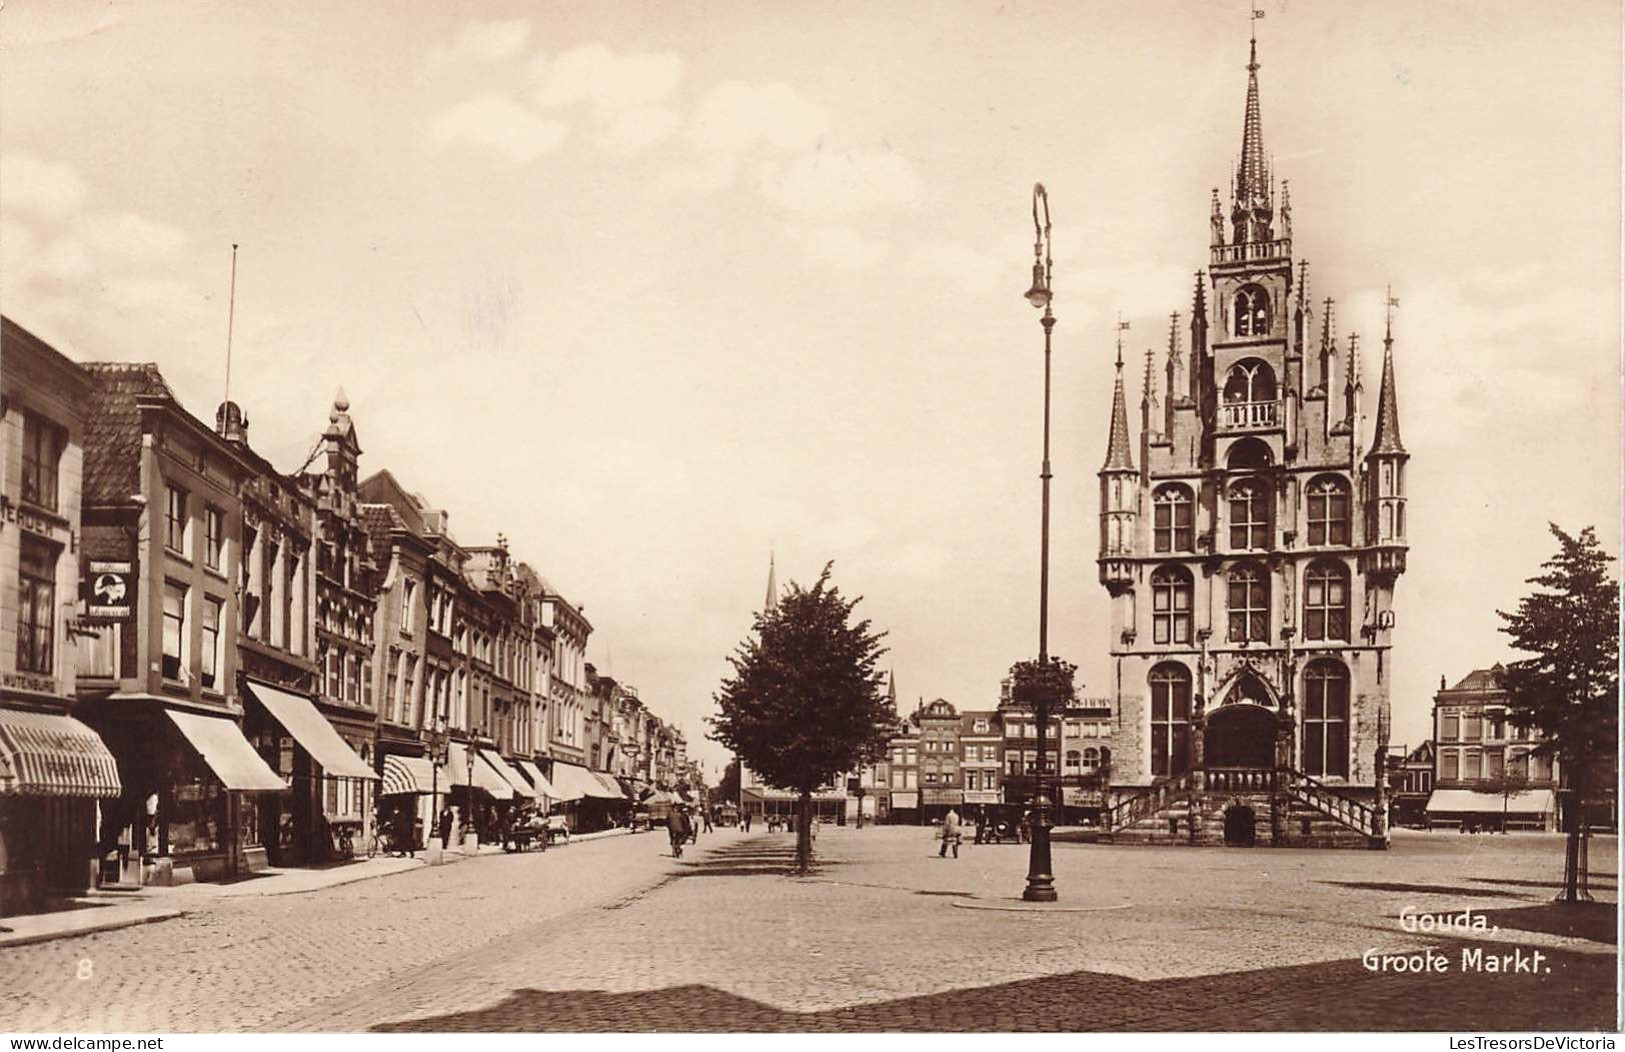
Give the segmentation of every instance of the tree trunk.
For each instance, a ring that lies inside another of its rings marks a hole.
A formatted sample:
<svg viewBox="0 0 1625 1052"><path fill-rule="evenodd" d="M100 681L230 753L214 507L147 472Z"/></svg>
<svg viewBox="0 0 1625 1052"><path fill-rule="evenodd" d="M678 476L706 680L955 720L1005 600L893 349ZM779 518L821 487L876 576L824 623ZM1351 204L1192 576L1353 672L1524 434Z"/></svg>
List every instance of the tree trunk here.
<svg viewBox="0 0 1625 1052"><path fill-rule="evenodd" d="M1584 810L1577 793L1571 790L1564 801L1567 811L1565 864L1563 888L1559 900L1568 903L1577 902L1580 864L1580 814Z"/></svg>
<svg viewBox="0 0 1625 1052"><path fill-rule="evenodd" d="M797 834L797 870L804 874L809 870L812 859L811 824L812 810L812 793L803 789L798 804L799 818Z"/></svg>

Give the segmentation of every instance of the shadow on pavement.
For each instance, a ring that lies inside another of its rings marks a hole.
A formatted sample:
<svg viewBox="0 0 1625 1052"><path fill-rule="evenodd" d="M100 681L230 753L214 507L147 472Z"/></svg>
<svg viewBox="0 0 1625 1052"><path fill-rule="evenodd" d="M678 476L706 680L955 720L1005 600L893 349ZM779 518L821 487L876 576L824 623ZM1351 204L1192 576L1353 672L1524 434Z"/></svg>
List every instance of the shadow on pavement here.
<svg viewBox="0 0 1625 1052"><path fill-rule="evenodd" d="M1524 898L1525 896L1515 892L1490 889L1478 889L1453 885L1437 885L1381 882L1339 881L1317 881L1321 884L1365 890L1407 893L1496 898Z"/></svg>
<svg viewBox="0 0 1625 1052"><path fill-rule="evenodd" d="M1617 906L1611 903L1554 903L1518 909L1501 909L1481 911L1488 923L1502 928L1578 938L1600 943L1616 944L1617 940Z"/></svg>
<svg viewBox="0 0 1625 1052"><path fill-rule="evenodd" d="M1461 947L1474 944L1438 942L1452 964L1449 972L1432 975L1373 973L1356 960L1146 982L1086 971L807 1013L789 1011L707 985L684 985L637 992L517 990L492 1008L377 1025L374 1032L1035 1032L1118 1031L1611 1030L1615 1024L1614 987L1616 956L1544 951L1550 962L1547 975L1503 975L1460 971Z"/></svg>
<svg viewBox="0 0 1625 1052"><path fill-rule="evenodd" d="M1504 878L1470 878L1475 883L1498 884L1513 886L1560 889L1565 886L1561 880L1535 880ZM1592 874L1586 883L1591 890L1617 890L1617 883L1612 882L1616 879L1614 874L1602 874L1600 880L1598 875Z"/></svg>

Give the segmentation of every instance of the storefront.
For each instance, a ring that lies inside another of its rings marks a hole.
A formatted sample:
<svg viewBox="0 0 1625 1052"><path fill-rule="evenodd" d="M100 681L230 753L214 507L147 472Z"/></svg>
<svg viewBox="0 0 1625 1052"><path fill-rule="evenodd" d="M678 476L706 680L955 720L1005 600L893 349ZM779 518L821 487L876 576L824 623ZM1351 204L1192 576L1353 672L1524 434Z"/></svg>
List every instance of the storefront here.
<svg viewBox="0 0 1625 1052"><path fill-rule="evenodd" d="M614 824L626 824L630 819L631 802L614 779L579 765L555 761L550 781L559 793L556 809L564 814L573 832L580 833L591 832L607 828Z"/></svg>
<svg viewBox="0 0 1625 1052"><path fill-rule="evenodd" d="M259 681L245 680L243 686L250 710L245 720L262 756L272 761L293 790L281 797L263 800L256 810L263 826L278 833L269 846L272 862L279 866L309 865L352 857L364 841L366 823L378 774L318 711L311 698Z"/></svg>
<svg viewBox="0 0 1625 1052"><path fill-rule="evenodd" d="M499 842L502 828L515 797L514 788L482 754L487 751L464 742L452 742L446 754L447 762L439 771L439 780L448 787L446 791L456 819L452 839L453 846L461 842L467 832L476 832L481 843Z"/></svg>
<svg viewBox="0 0 1625 1052"><path fill-rule="evenodd" d="M378 798L378 821L381 834L387 834L397 846L396 850L420 850L427 846L426 838L432 829L447 787L443 782L438 782L435 766L425 757L398 755L384 756Z"/></svg>
<svg viewBox="0 0 1625 1052"><path fill-rule="evenodd" d="M902 791L893 789L890 793L890 809L888 821L893 824L920 824L919 795L917 791Z"/></svg>
<svg viewBox="0 0 1625 1052"><path fill-rule="evenodd" d="M0 916L41 909L48 890L83 891L94 878L95 829L98 817L98 800L117 797L122 792L115 760L98 735L87 726L68 715L0 708Z"/></svg>

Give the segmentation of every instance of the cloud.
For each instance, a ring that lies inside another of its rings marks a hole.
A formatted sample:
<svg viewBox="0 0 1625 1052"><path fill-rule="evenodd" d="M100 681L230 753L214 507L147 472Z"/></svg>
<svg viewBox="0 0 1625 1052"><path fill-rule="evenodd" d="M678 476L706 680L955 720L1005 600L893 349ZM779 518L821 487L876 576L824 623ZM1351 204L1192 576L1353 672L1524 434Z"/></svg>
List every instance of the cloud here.
<svg viewBox="0 0 1625 1052"><path fill-rule="evenodd" d="M764 196L792 212L826 215L913 204L920 197L922 182L910 163L897 153L818 150L800 156L762 186Z"/></svg>
<svg viewBox="0 0 1625 1052"><path fill-rule="evenodd" d="M72 237L60 237L49 243L32 262L36 272L47 277L63 281L70 281L86 276L91 270L90 256L82 242Z"/></svg>
<svg viewBox="0 0 1625 1052"><path fill-rule="evenodd" d="M176 256L187 244L187 235L176 227L146 219L133 213L126 212L113 215L99 216L84 225L84 236L92 248L106 254L135 261L150 261Z"/></svg>
<svg viewBox="0 0 1625 1052"><path fill-rule="evenodd" d="M553 108L584 104L607 109L620 109L653 105L668 100L684 74L683 60L673 52L616 54L600 42L577 47L554 58L538 57L532 68L538 83L532 100L540 107Z"/></svg>
<svg viewBox="0 0 1625 1052"><path fill-rule="evenodd" d="M737 156L759 146L786 151L802 151L812 149L829 130L829 111L804 99L789 85L781 82L759 83L728 81L717 85L705 93L697 103L689 121L688 138L695 148L708 153Z"/></svg>
<svg viewBox="0 0 1625 1052"><path fill-rule="evenodd" d="M80 208L86 198L86 185L76 170L65 164L50 162L26 153L9 153L0 158L0 209L15 210L46 219L62 219Z"/></svg>
<svg viewBox="0 0 1625 1052"><path fill-rule="evenodd" d="M886 242L868 236L850 227L803 226L792 224L787 229L788 236L811 258L820 262L850 269L867 269L881 262L891 251Z"/></svg>
<svg viewBox="0 0 1625 1052"><path fill-rule="evenodd" d="M528 41L531 33L531 23L526 19L475 22L467 26L451 46L434 49L429 60L431 65L441 65L468 59L486 62L495 62L518 54Z"/></svg>
<svg viewBox="0 0 1625 1052"><path fill-rule="evenodd" d="M682 124L682 116L670 107L654 106L638 106L605 116L593 140L602 150L624 157L634 155L675 134Z"/></svg>
<svg viewBox="0 0 1625 1052"><path fill-rule="evenodd" d="M535 114L510 97L495 93L488 93L447 108L434 118L427 131L426 142L432 147L470 146L493 153L516 165L522 165L557 149L562 143L569 128L562 122Z"/></svg>
<svg viewBox="0 0 1625 1052"><path fill-rule="evenodd" d="M974 291L984 291L1001 288L1009 284L1010 269L1006 263L986 253L950 242L936 242L919 246L909 255L909 266L935 282ZM1023 273L1017 276L1018 281L1027 276Z"/></svg>

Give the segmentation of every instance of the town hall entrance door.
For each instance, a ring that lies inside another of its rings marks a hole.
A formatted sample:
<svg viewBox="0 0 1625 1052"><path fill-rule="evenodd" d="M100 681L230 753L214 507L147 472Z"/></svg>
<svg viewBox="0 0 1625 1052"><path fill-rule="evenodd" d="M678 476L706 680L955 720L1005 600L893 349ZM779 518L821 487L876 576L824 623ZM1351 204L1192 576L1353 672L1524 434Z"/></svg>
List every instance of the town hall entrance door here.
<svg viewBox="0 0 1625 1052"><path fill-rule="evenodd" d="M1275 763L1275 746L1276 718L1272 711L1256 705L1239 703L1220 706L1209 713L1204 734L1204 765L1209 768L1273 768Z"/></svg>

